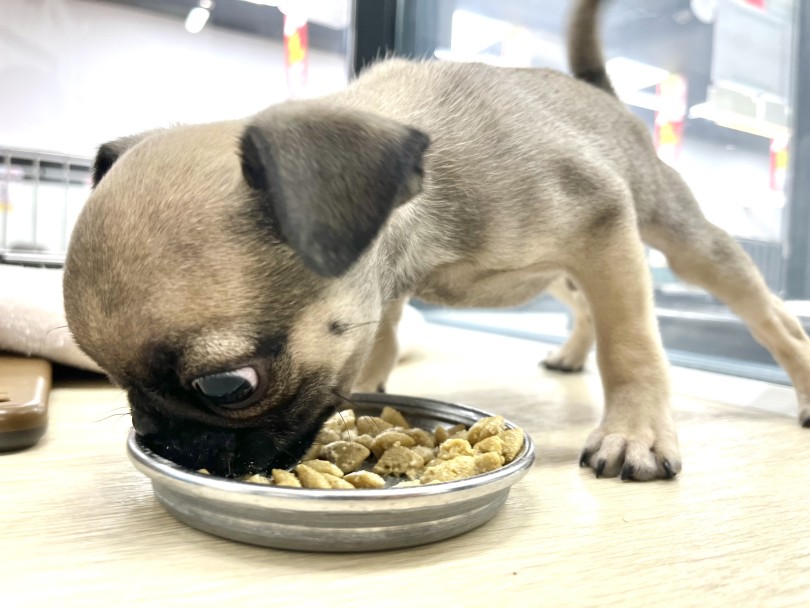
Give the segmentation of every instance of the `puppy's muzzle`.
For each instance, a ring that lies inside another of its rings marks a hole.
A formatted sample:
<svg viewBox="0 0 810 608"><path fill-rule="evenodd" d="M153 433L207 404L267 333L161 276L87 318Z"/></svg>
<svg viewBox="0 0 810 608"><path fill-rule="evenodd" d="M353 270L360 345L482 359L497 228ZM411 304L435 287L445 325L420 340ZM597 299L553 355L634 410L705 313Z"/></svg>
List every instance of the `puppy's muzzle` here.
<svg viewBox="0 0 810 608"><path fill-rule="evenodd" d="M190 420L169 417L159 412L149 411L133 403L131 408L133 425L145 446L157 454L181 466L194 470L205 469L213 475L232 478L254 473L266 473L272 468L285 468L297 462L312 444L323 420L333 408L324 411L323 415L309 420L294 422L287 416L267 421L261 425L244 428L225 428Z"/></svg>

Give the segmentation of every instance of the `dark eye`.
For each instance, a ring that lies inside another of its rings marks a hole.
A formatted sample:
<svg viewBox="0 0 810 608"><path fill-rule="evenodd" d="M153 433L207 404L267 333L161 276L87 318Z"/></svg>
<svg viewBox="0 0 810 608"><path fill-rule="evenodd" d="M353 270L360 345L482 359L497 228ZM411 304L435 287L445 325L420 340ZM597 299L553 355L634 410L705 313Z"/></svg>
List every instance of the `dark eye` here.
<svg viewBox="0 0 810 608"><path fill-rule="evenodd" d="M231 409L239 409L246 406L258 387L259 381L257 372L251 366L236 370L203 376L194 380L191 385L198 393L214 404L220 406Z"/></svg>

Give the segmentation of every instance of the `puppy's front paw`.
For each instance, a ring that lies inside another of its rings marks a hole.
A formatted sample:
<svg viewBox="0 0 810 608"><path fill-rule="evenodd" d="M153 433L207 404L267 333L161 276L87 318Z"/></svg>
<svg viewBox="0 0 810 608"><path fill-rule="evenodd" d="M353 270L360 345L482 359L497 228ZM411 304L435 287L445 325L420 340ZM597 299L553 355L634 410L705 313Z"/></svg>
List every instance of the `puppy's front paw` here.
<svg viewBox="0 0 810 608"><path fill-rule="evenodd" d="M547 369L568 373L582 372L585 362L587 355L587 351L583 352L579 352L567 347L567 344L557 351L551 352L540 364Z"/></svg>
<svg viewBox="0 0 810 608"><path fill-rule="evenodd" d="M671 422L656 430L651 427L630 429L622 429L620 425L603 424L590 434L580 459L580 467L588 466L594 470L597 477L613 477L620 475L622 480L631 480L644 481L661 478L672 479L681 471L681 460L676 433Z"/></svg>

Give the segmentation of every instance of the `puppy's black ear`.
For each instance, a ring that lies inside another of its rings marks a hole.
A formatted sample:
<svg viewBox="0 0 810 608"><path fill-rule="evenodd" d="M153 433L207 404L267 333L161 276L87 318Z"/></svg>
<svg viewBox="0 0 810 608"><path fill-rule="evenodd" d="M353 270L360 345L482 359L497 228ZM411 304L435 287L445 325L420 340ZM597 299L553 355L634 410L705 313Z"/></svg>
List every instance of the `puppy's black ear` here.
<svg viewBox="0 0 810 608"><path fill-rule="evenodd" d="M249 186L258 192L263 214L268 217L278 237L292 247L308 267L323 276L336 277L346 272L372 242L394 208L420 193L423 174L423 156L429 145L429 137L417 130L380 116L344 109L328 108L312 102L285 103L261 114L244 132L240 143L243 175Z"/></svg>
<svg viewBox="0 0 810 608"><path fill-rule="evenodd" d="M94 189L122 154L127 150L143 139L148 133L139 134L120 138L106 143L100 146L94 161L92 172L92 186Z"/></svg>

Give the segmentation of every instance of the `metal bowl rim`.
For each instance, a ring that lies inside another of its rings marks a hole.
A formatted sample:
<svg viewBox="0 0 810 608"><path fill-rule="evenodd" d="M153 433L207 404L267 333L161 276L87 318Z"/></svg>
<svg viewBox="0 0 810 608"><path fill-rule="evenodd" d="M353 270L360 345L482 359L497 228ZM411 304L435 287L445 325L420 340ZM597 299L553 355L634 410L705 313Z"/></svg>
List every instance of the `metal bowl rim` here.
<svg viewBox="0 0 810 608"><path fill-rule="evenodd" d="M284 488L210 476L180 466L156 454L141 444L139 437L132 428L129 433L127 444L128 455L138 469L159 484L172 486L175 490L186 493L202 490L206 494L213 492L220 498L236 502L239 496L273 499L284 502L316 501L320 504L338 505L343 503L378 501L393 501L451 495L455 493L487 488L497 492L504 484L496 483L514 477L508 485L512 485L533 464L535 457L535 447L530 435L524 431L524 443L520 453L513 461L494 471L455 481L429 485L400 488L340 490L331 489L327 490L304 488ZM372 405L399 405L403 407L425 407L429 409L436 406L456 411L460 410L479 419L495 415L483 410L462 404L411 396L369 393L352 395L352 400ZM505 419L506 428L517 428L515 424Z"/></svg>

